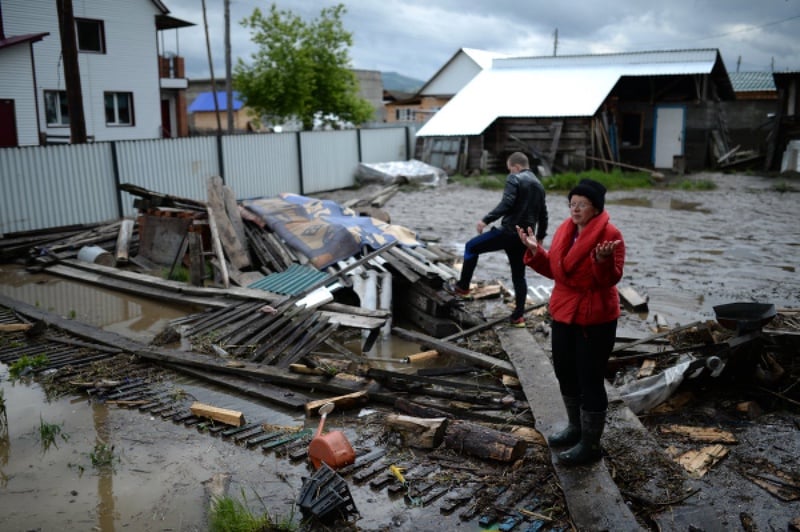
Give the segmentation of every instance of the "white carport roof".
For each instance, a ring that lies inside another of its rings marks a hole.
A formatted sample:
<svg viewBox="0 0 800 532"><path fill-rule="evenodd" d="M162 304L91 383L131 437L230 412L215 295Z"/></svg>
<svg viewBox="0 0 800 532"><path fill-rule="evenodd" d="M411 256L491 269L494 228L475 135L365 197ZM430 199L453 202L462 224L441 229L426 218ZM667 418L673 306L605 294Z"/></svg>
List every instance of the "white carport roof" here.
<svg viewBox="0 0 800 532"><path fill-rule="evenodd" d="M643 52L631 54L615 54L588 56L570 56L546 58L518 58L496 59L490 69L483 70L460 91L417 132L417 136L456 136L479 135L499 117L593 117L620 78L626 76L710 74L719 58L717 50L704 49L675 52Z"/></svg>

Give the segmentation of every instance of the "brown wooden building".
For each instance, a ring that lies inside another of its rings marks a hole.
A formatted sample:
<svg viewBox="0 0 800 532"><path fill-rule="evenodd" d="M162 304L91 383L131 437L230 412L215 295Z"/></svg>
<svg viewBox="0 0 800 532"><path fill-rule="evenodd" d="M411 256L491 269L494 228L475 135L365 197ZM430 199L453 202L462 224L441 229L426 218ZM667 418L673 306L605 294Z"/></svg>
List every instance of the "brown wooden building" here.
<svg viewBox="0 0 800 532"><path fill-rule="evenodd" d="M495 59L491 67L483 70L418 131L417 157L452 172L504 171L504 160L510 152L521 150L534 157L544 170L577 170L593 167L631 166L689 171L707 168L732 149L729 122L724 104L735 100L735 94L727 71L716 48L615 54Z"/></svg>

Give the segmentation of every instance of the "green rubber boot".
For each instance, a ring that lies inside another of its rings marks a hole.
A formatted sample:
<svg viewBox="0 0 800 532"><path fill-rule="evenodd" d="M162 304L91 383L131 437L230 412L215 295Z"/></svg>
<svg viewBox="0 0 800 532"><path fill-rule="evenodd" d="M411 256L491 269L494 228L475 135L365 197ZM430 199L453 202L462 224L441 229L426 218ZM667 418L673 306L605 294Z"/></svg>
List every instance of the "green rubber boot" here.
<svg viewBox="0 0 800 532"><path fill-rule="evenodd" d="M605 423L606 411L598 412L592 412L581 410L581 437L579 443L573 447L556 455L560 464L571 466L588 464L599 460L602 455L600 440L604 429Z"/></svg>
<svg viewBox="0 0 800 532"><path fill-rule="evenodd" d="M579 442L581 438L580 398L566 396L562 396L563 401L567 412L568 424L564 429L548 438L548 445L551 447L562 447L573 446Z"/></svg>

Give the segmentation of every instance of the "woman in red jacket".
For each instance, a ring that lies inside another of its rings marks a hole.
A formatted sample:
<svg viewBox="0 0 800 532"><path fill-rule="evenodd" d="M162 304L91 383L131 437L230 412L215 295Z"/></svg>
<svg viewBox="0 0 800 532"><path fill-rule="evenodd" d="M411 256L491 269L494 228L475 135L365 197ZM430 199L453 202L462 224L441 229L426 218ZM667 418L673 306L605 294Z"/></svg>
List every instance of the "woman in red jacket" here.
<svg viewBox="0 0 800 532"><path fill-rule="evenodd" d="M552 353L554 368L568 416L568 426L548 439L550 447L570 447L557 455L560 462L569 465L585 464L599 460L601 456L600 439L604 429L608 400L605 389L605 369L615 342L617 322L620 312L619 296L616 287L623 274L625 250L621 233L610 221L604 206L606 188L601 183L584 178L568 194L570 216L556 229L549 252L539 245L531 229L517 227L518 235L527 248L523 262L539 273L555 281L549 304L552 321Z"/></svg>

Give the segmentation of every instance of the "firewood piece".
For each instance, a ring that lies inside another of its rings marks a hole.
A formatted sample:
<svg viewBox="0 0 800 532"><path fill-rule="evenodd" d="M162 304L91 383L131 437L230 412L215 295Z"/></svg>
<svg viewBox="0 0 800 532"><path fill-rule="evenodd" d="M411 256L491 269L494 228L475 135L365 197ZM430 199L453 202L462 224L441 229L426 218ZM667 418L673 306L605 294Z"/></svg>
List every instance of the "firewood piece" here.
<svg viewBox="0 0 800 532"><path fill-rule="evenodd" d="M367 401L367 391L359 391L353 393L325 399L311 401L305 404L305 410L307 416L317 412L321 406L331 402L335 404L337 410L344 410L363 404Z"/></svg>
<svg viewBox="0 0 800 532"><path fill-rule="evenodd" d="M642 366L638 369L637 378L641 378L645 377L650 376L654 373L656 366L656 361L652 359L647 359L642 362Z"/></svg>
<svg viewBox="0 0 800 532"><path fill-rule="evenodd" d="M648 310L648 302L643 298L631 287L619 287L618 290L620 296L623 302L627 307L636 312L644 312Z"/></svg>
<svg viewBox="0 0 800 532"><path fill-rule="evenodd" d="M664 425L659 427L659 431L663 434L673 434L685 436L693 441L711 443L722 443L733 444L738 443L737 439L732 433L713 427L696 427L681 425Z"/></svg>
<svg viewBox="0 0 800 532"><path fill-rule="evenodd" d="M385 419L385 425L394 431L399 433L406 445L416 448L425 449L432 449L438 447L442 442L447 426L447 417L433 418L420 418L408 416L400 414L389 414Z"/></svg>
<svg viewBox="0 0 800 532"><path fill-rule="evenodd" d="M215 215L213 209L207 206L209 227L211 235L212 248L216 257L216 261L212 261L219 271L221 277L223 288L229 288L230 284L228 272L218 229L215 219Z"/></svg>
<svg viewBox="0 0 800 532"><path fill-rule="evenodd" d="M455 422L450 424L446 432L444 442L446 447L460 452L462 451L480 458L497 460L503 462L513 462L522 457L527 447L526 442L510 434L467 422Z"/></svg>
<svg viewBox="0 0 800 532"><path fill-rule="evenodd" d="M706 474L717 462L728 454L729 449L720 444L717 444L697 450L691 450L684 453L677 458L677 462L684 467L691 477L696 478L700 478Z"/></svg>
<svg viewBox="0 0 800 532"><path fill-rule="evenodd" d="M204 418L209 418L222 423L236 427L241 427L245 422L244 416L242 412L216 407L198 402L194 402L189 409L193 415Z"/></svg>

